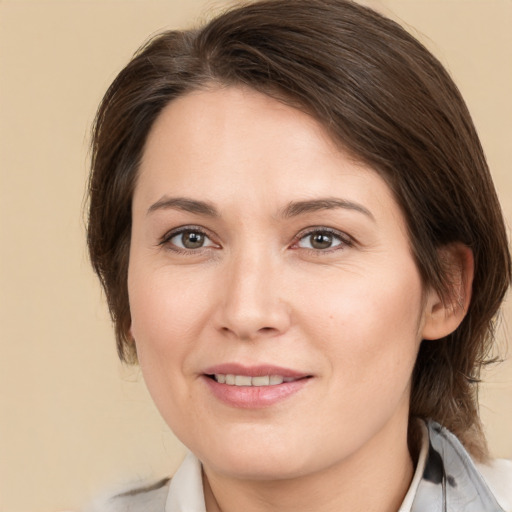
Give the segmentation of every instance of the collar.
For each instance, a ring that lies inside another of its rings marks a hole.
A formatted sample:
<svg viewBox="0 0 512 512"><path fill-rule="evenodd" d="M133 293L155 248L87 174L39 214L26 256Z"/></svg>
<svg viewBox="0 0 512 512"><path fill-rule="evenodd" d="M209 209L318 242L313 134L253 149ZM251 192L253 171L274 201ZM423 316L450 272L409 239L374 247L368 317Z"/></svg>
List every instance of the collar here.
<svg viewBox="0 0 512 512"><path fill-rule="evenodd" d="M171 480L167 499L165 507L165 512L206 512L202 479L202 469L200 461L190 452L189 452Z"/></svg>
<svg viewBox="0 0 512 512"><path fill-rule="evenodd" d="M505 512L499 505L465 449L457 438L445 428L430 420L427 424L428 434L428 455L421 479L418 485L410 511L412 512Z"/></svg>

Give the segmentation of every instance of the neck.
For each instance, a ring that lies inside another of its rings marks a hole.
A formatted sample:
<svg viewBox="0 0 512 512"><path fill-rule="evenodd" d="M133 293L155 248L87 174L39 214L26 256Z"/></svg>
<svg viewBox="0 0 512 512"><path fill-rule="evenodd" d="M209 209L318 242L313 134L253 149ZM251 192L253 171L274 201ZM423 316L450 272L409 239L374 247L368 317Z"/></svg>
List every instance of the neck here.
<svg viewBox="0 0 512 512"><path fill-rule="evenodd" d="M315 510L317 512L394 512L398 510L409 487L413 474L413 463L407 446L407 422L402 422L402 428L397 430L397 426L394 422L376 435L357 452L334 465L316 472L295 478L282 480L244 480L216 473L204 468L204 486L207 512L266 512L278 510L282 512L298 512Z"/></svg>

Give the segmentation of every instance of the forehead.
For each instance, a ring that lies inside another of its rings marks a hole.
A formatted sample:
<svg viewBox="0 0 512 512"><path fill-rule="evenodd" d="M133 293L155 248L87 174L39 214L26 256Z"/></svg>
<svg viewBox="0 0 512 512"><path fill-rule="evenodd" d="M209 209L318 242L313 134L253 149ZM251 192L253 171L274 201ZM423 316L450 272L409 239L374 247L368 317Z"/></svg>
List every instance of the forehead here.
<svg viewBox="0 0 512 512"><path fill-rule="evenodd" d="M211 163L211 157L226 156L226 146L230 147L234 157L240 158L243 154L263 145L267 148L266 154L272 152L273 157L284 156L288 149L319 156L320 153L337 154L339 150L320 123L303 112L271 97L246 87L218 87L204 90L193 91L170 102L158 116L150 131L143 156L142 167L150 166L154 157L159 158L165 147L173 146L181 148L181 154ZM175 154L172 159L179 158L180 154ZM235 141L237 146L233 147Z"/></svg>
<svg viewBox="0 0 512 512"><path fill-rule="evenodd" d="M291 201L336 195L360 202L370 202L375 207L391 208L397 214L398 206L387 184L374 170L354 160L336 145L319 122L307 114L275 99L250 89L227 87L192 92L175 100L166 106L155 122L148 136L140 168L140 173L134 201L147 203L158 200L163 194L196 197L226 206L234 202L257 207L269 206L276 209Z"/></svg>

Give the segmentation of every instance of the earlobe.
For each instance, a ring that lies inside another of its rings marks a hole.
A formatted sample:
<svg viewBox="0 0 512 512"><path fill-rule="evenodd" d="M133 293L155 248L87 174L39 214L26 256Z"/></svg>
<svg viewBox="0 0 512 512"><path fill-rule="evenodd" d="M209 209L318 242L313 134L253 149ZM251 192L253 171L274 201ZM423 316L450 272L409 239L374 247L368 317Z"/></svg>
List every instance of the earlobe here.
<svg viewBox="0 0 512 512"><path fill-rule="evenodd" d="M470 304L474 271L474 260L472 250L462 243L454 243L440 249L440 258L446 270L448 287L443 297L433 289L428 291L425 303L423 324L421 332L423 339L433 340L442 338L450 334L457 329L465 316Z"/></svg>

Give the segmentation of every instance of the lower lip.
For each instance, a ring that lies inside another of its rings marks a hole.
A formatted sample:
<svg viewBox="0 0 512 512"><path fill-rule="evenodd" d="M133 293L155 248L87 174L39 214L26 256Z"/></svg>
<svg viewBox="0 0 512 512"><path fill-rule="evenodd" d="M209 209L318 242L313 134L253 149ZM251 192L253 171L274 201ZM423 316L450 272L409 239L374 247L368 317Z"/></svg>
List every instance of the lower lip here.
<svg viewBox="0 0 512 512"><path fill-rule="evenodd" d="M280 384L267 386L239 386L223 384L219 383L211 378L204 376L205 381L213 395L221 401L233 407L248 409L269 407L286 399L299 392L311 379L305 378Z"/></svg>

